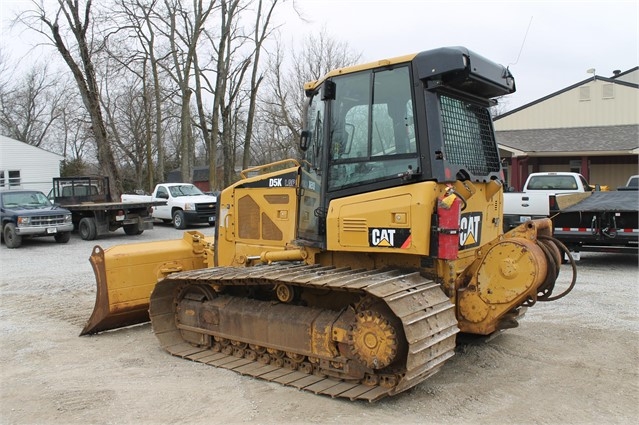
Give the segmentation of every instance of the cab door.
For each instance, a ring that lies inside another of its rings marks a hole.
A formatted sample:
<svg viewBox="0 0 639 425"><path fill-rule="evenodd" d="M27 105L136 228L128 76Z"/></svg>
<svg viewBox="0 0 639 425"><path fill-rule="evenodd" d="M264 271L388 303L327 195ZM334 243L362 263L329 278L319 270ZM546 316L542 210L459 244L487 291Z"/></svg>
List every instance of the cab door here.
<svg viewBox="0 0 639 425"><path fill-rule="evenodd" d="M300 169L300 181L298 217L298 228L297 232L298 242L304 245L325 248L326 242L325 220L326 216L326 197L324 183L325 168L324 151L325 147L324 138L327 124L325 120L327 102L324 101L327 84L331 85L331 81L326 81L317 93L309 99L306 118L306 129L303 134L303 142L301 147L304 151L304 155ZM322 92L322 97L318 94Z"/></svg>

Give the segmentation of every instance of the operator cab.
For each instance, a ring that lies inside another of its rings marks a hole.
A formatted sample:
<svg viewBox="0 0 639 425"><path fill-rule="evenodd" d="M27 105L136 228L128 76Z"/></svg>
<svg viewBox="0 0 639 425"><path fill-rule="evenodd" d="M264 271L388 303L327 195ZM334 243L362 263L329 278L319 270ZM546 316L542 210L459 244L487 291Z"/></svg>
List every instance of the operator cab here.
<svg viewBox="0 0 639 425"><path fill-rule="evenodd" d="M367 65L333 71L322 80L306 85L307 103L304 128L300 141L300 148L304 153L301 170L298 228L298 243L325 248L325 218L332 199L423 181L452 182L459 180L488 181L502 176L498 152L488 108L494 103L490 98L514 92L514 82L508 70L462 48L444 48Z"/></svg>

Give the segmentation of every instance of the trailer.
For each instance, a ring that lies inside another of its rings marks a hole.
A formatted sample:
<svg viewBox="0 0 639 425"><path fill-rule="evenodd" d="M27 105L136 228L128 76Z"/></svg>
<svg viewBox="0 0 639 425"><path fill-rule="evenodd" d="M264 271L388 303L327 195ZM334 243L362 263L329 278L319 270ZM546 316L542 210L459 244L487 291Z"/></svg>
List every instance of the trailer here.
<svg viewBox="0 0 639 425"><path fill-rule="evenodd" d="M163 201L114 202L111 197L109 187L109 179L105 176L62 177L53 179L53 187L48 197L53 203L71 211L74 228L83 240L91 240L122 228L127 235L138 235L153 228L152 207L165 204Z"/></svg>
<svg viewBox="0 0 639 425"><path fill-rule="evenodd" d="M550 202L552 195L571 193L581 193L592 192L595 188L589 184L581 174L570 172L540 172L530 174L525 183L522 192L504 192L503 197L503 229L505 233L526 221L533 219L546 218L550 217Z"/></svg>
<svg viewBox="0 0 639 425"><path fill-rule="evenodd" d="M568 247L572 252L577 254L581 251L629 252L637 252L639 248L639 191L595 191L584 193L552 195L550 199L550 211L554 229L554 236Z"/></svg>

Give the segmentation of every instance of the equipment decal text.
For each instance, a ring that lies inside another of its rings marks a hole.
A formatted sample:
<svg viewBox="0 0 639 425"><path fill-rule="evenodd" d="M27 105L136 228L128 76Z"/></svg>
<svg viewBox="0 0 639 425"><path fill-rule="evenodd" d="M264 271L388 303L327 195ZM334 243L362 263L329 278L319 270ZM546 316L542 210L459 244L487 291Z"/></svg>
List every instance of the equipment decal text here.
<svg viewBox="0 0 639 425"><path fill-rule="evenodd" d="M481 231L482 213L467 213L460 216L460 247L463 249L479 246L481 239Z"/></svg>
<svg viewBox="0 0 639 425"><path fill-rule="evenodd" d="M384 247L407 248L410 246L410 239L411 233L410 229L400 228L369 228L369 246L378 247Z"/></svg>

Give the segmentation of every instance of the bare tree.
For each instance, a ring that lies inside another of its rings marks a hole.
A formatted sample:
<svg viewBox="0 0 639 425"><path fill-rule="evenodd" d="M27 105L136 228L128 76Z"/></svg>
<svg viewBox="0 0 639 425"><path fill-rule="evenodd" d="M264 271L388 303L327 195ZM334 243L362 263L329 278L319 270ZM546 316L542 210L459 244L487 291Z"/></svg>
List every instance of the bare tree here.
<svg viewBox="0 0 639 425"><path fill-rule="evenodd" d="M91 153L90 141L92 138L89 133L91 133L91 122L87 112L82 107L82 103L78 95L66 97L66 108L61 111L60 119L56 121L55 125L56 129L55 132L63 144L63 155L66 161L75 161L79 163L85 163L87 158Z"/></svg>
<svg viewBox="0 0 639 425"><path fill-rule="evenodd" d="M111 180L111 196L117 198L122 191L122 184L111 146L109 142L100 104L100 93L94 65L95 49L98 45L93 38L96 34L92 31L94 27L92 7L92 0L87 0L83 8L80 4L80 0L58 0L57 12L51 18L47 13L43 4L36 6L35 10L29 11L17 18L32 29L46 36L56 48L71 71L79 90L83 102L88 112L97 150L97 158L101 172ZM37 25L35 18L43 24L44 28ZM66 37L68 31L70 36Z"/></svg>
<svg viewBox="0 0 639 425"><path fill-rule="evenodd" d="M217 146L221 132L220 113L225 103L229 70L232 56L232 45L235 35L236 20L241 8L241 0L220 0L220 24L219 29L220 35L215 48L216 52L215 80L214 85L204 76L205 69L198 66L196 70L196 80L199 88L201 80L205 79L210 92L213 93L213 104L211 114L211 127L209 132L207 127L203 108L199 108L201 125L205 140L208 135L209 167L209 184L212 189L218 189L217 174ZM215 45L214 37L207 32L208 39ZM203 91L199 90L196 95L201 96ZM198 105L203 104L200 98Z"/></svg>
<svg viewBox="0 0 639 425"><path fill-rule="evenodd" d="M160 74L159 61L170 55L168 50L158 58L157 54L156 25L163 23L157 18L162 12L163 5L157 0L146 2L138 0L119 0L113 12L114 29L107 39L106 50L111 60L117 63L119 68L134 77L135 81L130 82L139 86L139 90L129 90L128 94L139 96L141 103L136 111L142 112L144 133L138 135L145 140L145 156L138 159L146 164L146 168L141 164L134 164L136 172L135 179L137 187L142 187L139 173L146 171L146 182L147 190L151 191L156 183L156 174L159 180L164 180L163 110L162 105L164 97ZM134 104L135 100L128 100L128 104ZM153 159L157 157L157 167Z"/></svg>
<svg viewBox="0 0 639 425"><path fill-rule="evenodd" d="M181 152L181 172L183 181L192 181L194 162L194 137L192 132L191 111L191 97L193 92L190 86L190 80L193 70L193 64L199 39L204 29L204 25L214 7L215 1L211 0L205 6L202 0L193 0L193 6L192 10L185 9L179 0L163 0L168 14L164 19L169 30L164 34L169 38L172 61L172 68L166 68L179 87L181 103L180 136L182 145Z"/></svg>
<svg viewBox="0 0 639 425"><path fill-rule="evenodd" d="M196 102L198 115L199 127L208 153L209 175L209 184L212 189L218 189L217 172L217 147L221 137L223 126L220 121L220 112L225 101L231 54L229 52L234 35L236 21L240 8L241 0L220 0L219 10L220 16L219 37L217 41L211 31L207 30L203 33L215 50L215 54L204 63L199 62L202 55L195 54L194 74ZM205 92L213 96L212 108L208 111L204 104ZM216 75L213 83L207 74L211 72ZM208 69L207 62L215 63L214 69Z"/></svg>
<svg viewBox="0 0 639 425"><path fill-rule="evenodd" d="M304 82L321 77L329 69L351 64L360 58L345 45L323 33L306 38L302 47L284 55L285 48L279 44L265 65L262 59L276 28L272 24L274 11L285 0L117 0L106 14L92 7L92 0L58 0L53 14L41 2L38 6L34 1L34 9L20 16L19 20L48 38L70 69L87 114L77 116L68 111L61 112L49 128L63 134L64 148L72 160L86 158L90 150L86 141L92 139L101 172L114 181L115 195L121 191L125 176L137 185L145 184L150 191L157 178L163 179L165 167L180 167L184 181L191 181L195 163L208 155L211 189L234 182L236 165L247 167L257 159L276 160L294 153L301 126L301 115L304 99L302 87ZM223 177L217 181L218 160L223 166ZM77 128L72 128L72 119L77 119ZM0 89L0 101L7 92Z"/></svg>
<svg viewBox="0 0 639 425"><path fill-rule="evenodd" d="M215 48L215 56L210 59L215 64L212 70L198 64L195 75L197 103L202 133L207 142L209 155L209 181L212 188L217 188L218 144L221 148L223 171L222 182L224 186L231 184L235 177L235 167L237 163L237 152L243 149L242 165L246 167L250 158L249 153L257 102L257 96L263 77L260 73L260 55L264 47L264 43L272 33L271 24L272 14L279 0L251 2L240 0L219 0L219 36L207 31L206 35ZM210 113L210 129L202 99L205 90L213 95L213 104ZM208 72L213 72L215 76L214 82L208 78ZM252 22L246 31L245 22ZM246 81L250 73L250 81Z"/></svg>
<svg viewBox="0 0 639 425"><path fill-rule="evenodd" d="M212 127L209 128L208 112L204 104L205 89L203 86L203 80L206 80L204 74L206 67L200 64L199 54L194 55L194 73L195 89L198 124L204 143L207 156L207 161L209 164L209 186L211 189L216 188L216 174L217 152L216 153L217 138L213 138L212 133ZM208 80L206 85L210 86Z"/></svg>
<svg viewBox="0 0 639 425"><path fill-rule="evenodd" d="M84 175L88 172L89 166L87 158L91 157L95 157L95 148L92 142L93 138L91 134L91 122L78 94L66 97L66 108L62 110L61 118L56 121L54 134L57 134L60 141L63 145L63 154L64 158L61 170L61 176L65 177L70 176Z"/></svg>
<svg viewBox="0 0 639 425"><path fill-rule="evenodd" d="M302 113L304 106L305 98L303 89L304 83L319 79L331 70L356 64L360 60L361 54L353 52L347 43L332 38L324 28L317 36L311 35L306 37L298 48L293 50L291 59L287 60L284 52L285 48L279 39L277 47L269 62L268 90L261 97L262 110L260 112L263 121L274 127L269 133L290 146L294 146L299 139L303 120ZM251 149L252 152L265 151L262 144L260 149ZM279 149L280 152L291 152L287 149Z"/></svg>
<svg viewBox="0 0 639 425"><path fill-rule="evenodd" d="M227 78L227 100L220 105L220 117L222 125L221 140L224 167L223 182L225 187L231 184L235 177L235 169L237 148L240 146L240 136L245 130L244 125L240 130L241 118L241 112L243 108L241 93L242 84L246 72L251 62L247 59L229 70Z"/></svg>
<svg viewBox="0 0 639 425"><path fill-rule="evenodd" d="M120 76L113 70L109 79L104 79L103 93L107 93L102 98L102 106L111 138L119 154L119 162L123 178L126 174L122 168L125 163L129 163L133 170L133 176L129 175L134 182L135 188L143 188L144 168L147 159L152 153L147 150L150 146L148 127L148 115L145 109L146 95L134 73L128 73L124 76ZM114 79L119 89L110 88L109 81ZM109 68L104 68L107 73Z"/></svg>
<svg viewBox="0 0 639 425"><path fill-rule="evenodd" d="M260 120L256 120L256 130L251 148L250 155L255 164L264 164L273 162L288 158L294 158L298 156L296 141L291 138L290 133L286 127L276 126L266 121Z"/></svg>
<svg viewBox="0 0 639 425"><path fill-rule="evenodd" d="M51 76L46 66L36 66L21 78L8 81L0 87L0 128L4 134L17 140L39 147L44 147L46 139L55 121L61 116L64 105L63 101L67 95L62 84Z"/></svg>
<svg viewBox="0 0 639 425"><path fill-rule="evenodd" d="M491 107L490 107L489 111L490 111L492 117L497 117L507 112L509 108L508 104L509 100L506 96L501 96L496 99L497 103Z"/></svg>
<svg viewBox="0 0 639 425"><path fill-rule="evenodd" d="M249 89L249 104L247 116L246 132L244 137L242 167L245 169L250 166L250 147L253 134L253 126L255 117L258 91L263 79L262 75L258 75L260 63L260 55L265 41L272 32L270 25L272 14L279 0L271 0L263 16L263 1L259 0L256 13L256 17L253 36L253 40L255 48L252 64L252 71Z"/></svg>
<svg viewBox="0 0 639 425"><path fill-rule="evenodd" d="M6 52L0 47L0 93L4 93L6 92L12 77L10 70L11 66L8 59Z"/></svg>

